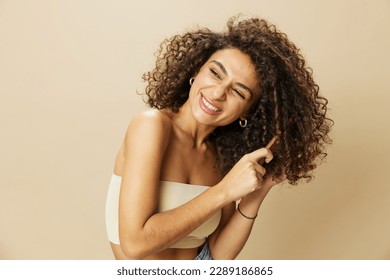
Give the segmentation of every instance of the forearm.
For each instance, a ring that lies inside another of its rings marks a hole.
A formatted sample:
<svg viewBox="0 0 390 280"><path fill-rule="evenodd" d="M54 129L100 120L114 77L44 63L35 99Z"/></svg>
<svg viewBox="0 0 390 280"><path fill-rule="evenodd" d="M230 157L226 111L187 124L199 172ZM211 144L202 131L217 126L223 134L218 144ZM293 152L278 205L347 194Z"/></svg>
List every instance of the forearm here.
<svg viewBox="0 0 390 280"><path fill-rule="evenodd" d="M213 187L190 201L176 208L166 211L154 214L150 216L143 225L136 227L131 223L130 219L121 220L129 226L120 227L120 238L121 246L125 253L129 258L140 259L151 254L156 253L167 248L173 244L184 238L222 208L227 201L223 193L217 188Z"/></svg>
<svg viewBox="0 0 390 280"><path fill-rule="evenodd" d="M262 203L270 189L262 188L256 191L255 191L241 199L239 207L242 213L249 218L244 217L238 210L235 211L225 226L221 230L215 238L211 240L210 248L214 259L235 259L241 251L248 239L252 230L255 220L250 218L256 217Z"/></svg>

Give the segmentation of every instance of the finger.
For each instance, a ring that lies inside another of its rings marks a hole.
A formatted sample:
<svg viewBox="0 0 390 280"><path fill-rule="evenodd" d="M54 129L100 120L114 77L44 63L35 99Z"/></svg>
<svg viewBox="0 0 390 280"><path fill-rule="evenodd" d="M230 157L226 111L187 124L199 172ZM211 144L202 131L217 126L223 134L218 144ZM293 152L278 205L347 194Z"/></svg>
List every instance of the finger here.
<svg viewBox="0 0 390 280"><path fill-rule="evenodd" d="M287 176L284 172L282 175L276 178L275 179L274 181L279 184L280 183L286 180L287 178Z"/></svg>
<svg viewBox="0 0 390 280"><path fill-rule="evenodd" d="M259 164L254 164L254 168L257 173L261 175L261 177L265 175L266 173L266 169Z"/></svg>
<svg viewBox="0 0 390 280"><path fill-rule="evenodd" d="M264 185L272 187L273 186L277 184L281 183L287 179L287 175L283 173L281 176L277 177L274 178L273 173L267 173L266 177L265 175L264 178Z"/></svg>
<svg viewBox="0 0 390 280"><path fill-rule="evenodd" d="M272 145L273 146L277 139L277 136L274 136L266 146L265 148L270 149L271 149Z"/></svg>
<svg viewBox="0 0 390 280"><path fill-rule="evenodd" d="M263 164L264 162L268 163L273 159L273 155L271 151L269 149L265 148L261 148L257 150L256 150L248 155L251 157L252 161L253 160L259 163L259 164Z"/></svg>

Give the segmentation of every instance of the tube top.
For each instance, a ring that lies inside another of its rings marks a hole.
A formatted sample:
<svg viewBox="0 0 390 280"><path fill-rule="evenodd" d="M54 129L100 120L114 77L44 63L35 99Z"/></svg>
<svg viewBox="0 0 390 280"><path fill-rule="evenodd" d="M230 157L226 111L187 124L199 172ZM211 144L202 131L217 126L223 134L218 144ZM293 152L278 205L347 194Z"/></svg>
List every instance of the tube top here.
<svg viewBox="0 0 390 280"><path fill-rule="evenodd" d="M207 186L194 185L168 181L160 181L160 195L158 209L159 212L170 210L184 204L208 189ZM121 182L122 177L113 174L110 183L107 196L105 214L106 228L109 241L115 244L120 244L119 237L118 211L119 205L119 198ZM192 232L188 236L171 246L170 248L195 248L201 246L209 235L214 232L219 224L221 217L221 210L220 210Z"/></svg>

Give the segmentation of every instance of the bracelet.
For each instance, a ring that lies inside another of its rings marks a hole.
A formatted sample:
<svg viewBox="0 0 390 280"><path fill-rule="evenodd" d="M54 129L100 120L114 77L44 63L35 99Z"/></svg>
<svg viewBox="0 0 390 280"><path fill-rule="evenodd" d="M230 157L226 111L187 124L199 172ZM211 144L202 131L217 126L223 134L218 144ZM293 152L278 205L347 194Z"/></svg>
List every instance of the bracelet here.
<svg viewBox="0 0 390 280"><path fill-rule="evenodd" d="M253 220L257 218L258 214L257 212L256 215L253 217L249 217L242 213L240 209L240 202L237 206L237 209L240 214L247 219Z"/></svg>

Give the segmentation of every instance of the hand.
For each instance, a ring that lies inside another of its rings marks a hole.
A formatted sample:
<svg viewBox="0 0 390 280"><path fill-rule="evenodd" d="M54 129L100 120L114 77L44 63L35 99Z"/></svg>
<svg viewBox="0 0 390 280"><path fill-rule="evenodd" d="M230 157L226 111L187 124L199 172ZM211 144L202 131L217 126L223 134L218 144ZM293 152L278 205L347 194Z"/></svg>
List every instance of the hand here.
<svg viewBox="0 0 390 280"><path fill-rule="evenodd" d="M282 174L280 177L274 178L273 179L273 174L269 173L264 177L264 179L262 184L262 188L269 190L270 189L274 186L281 183L287 179L287 175L286 174Z"/></svg>
<svg viewBox="0 0 390 280"><path fill-rule="evenodd" d="M262 184L262 188L269 191L273 186L282 182L287 178L286 174L282 174L281 176L277 178L273 178L273 174L268 173L267 176L264 177L264 180ZM275 144L278 138L277 136L274 136L271 140L266 146L265 148L269 149L271 150L273 145ZM264 163L264 159L260 159L258 163L262 165Z"/></svg>
<svg viewBox="0 0 390 280"><path fill-rule="evenodd" d="M263 177L266 173L265 167L261 166L260 162L264 161L268 163L272 160L273 156L271 151L267 148L261 148L251 153L244 155L233 167L227 175L223 178L219 184L223 189L223 190L228 196L230 201L235 201L240 199L250 193L258 189L262 186Z"/></svg>

